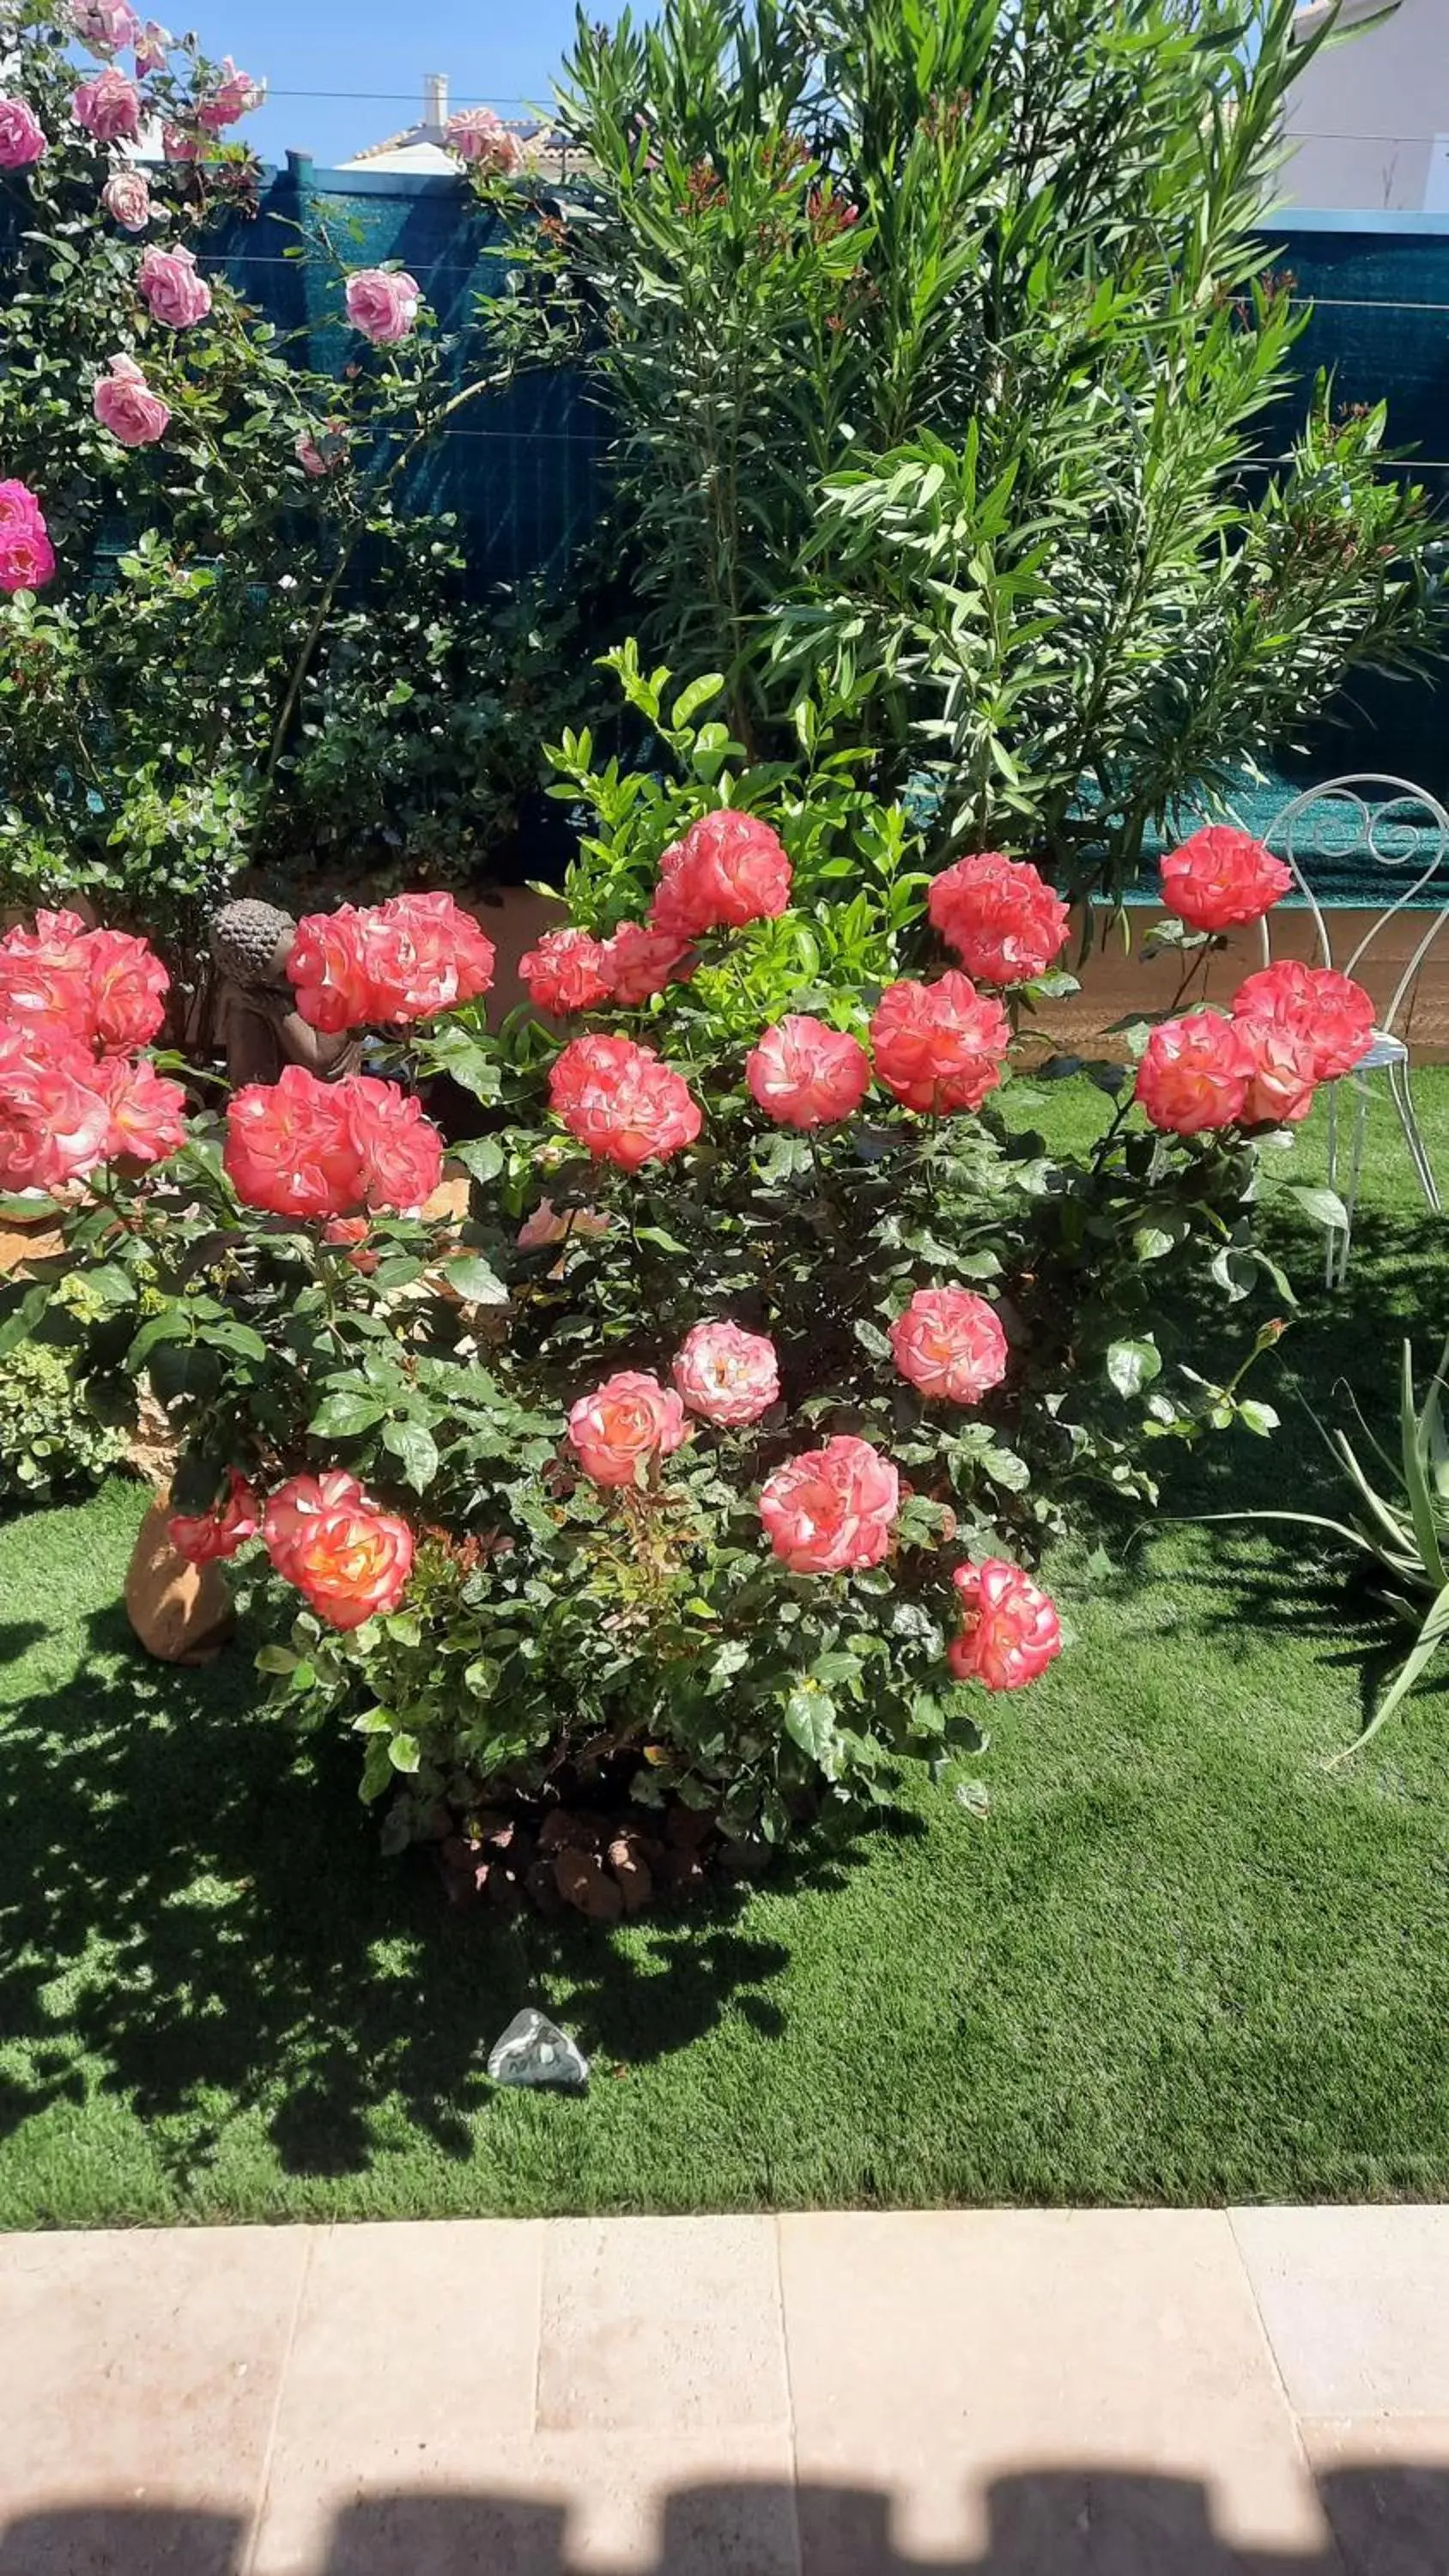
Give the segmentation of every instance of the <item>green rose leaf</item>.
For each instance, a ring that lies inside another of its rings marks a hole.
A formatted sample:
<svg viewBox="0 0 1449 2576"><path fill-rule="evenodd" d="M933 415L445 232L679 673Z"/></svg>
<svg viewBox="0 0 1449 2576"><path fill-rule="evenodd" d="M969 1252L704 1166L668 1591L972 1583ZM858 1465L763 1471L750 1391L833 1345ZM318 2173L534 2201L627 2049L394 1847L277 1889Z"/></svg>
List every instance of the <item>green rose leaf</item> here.
<svg viewBox="0 0 1449 2576"><path fill-rule="evenodd" d="M449 1287L467 1303L490 1307L507 1306L510 1290L480 1255L469 1254L447 1264L444 1276Z"/></svg>
<svg viewBox="0 0 1449 2576"><path fill-rule="evenodd" d="M409 1421L387 1423L382 1434L383 1447L400 1462L405 1479L420 1495L437 1475L440 1462L437 1444L431 1432L421 1424Z"/></svg>
<svg viewBox="0 0 1449 2576"><path fill-rule="evenodd" d="M1161 1355L1152 1339L1115 1341L1109 1348L1106 1357L1107 1373L1112 1384L1123 1397L1132 1397L1160 1374L1162 1365Z"/></svg>

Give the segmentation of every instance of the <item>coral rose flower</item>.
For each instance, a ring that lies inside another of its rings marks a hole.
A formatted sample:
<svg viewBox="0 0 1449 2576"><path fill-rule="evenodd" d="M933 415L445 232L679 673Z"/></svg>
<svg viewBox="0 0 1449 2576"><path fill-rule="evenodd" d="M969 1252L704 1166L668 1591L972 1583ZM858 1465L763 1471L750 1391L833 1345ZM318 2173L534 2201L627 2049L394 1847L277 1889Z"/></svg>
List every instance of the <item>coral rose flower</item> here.
<svg viewBox="0 0 1449 2576"><path fill-rule="evenodd" d="M131 167L113 173L101 190L101 204L123 230L137 234L147 228L153 211L148 180L143 172Z"/></svg>
<svg viewBox="0 0 1449 2576"><path fill-rule="evenodd" d="M38 911L34 929L15 928L0 938L0 1018L31 1036L64 1035L88 1045L92 1024L91 980L86 951L87 931L81 918L71 912Z"/></svg>
<svg viewBox="0 0 1449 2576"><path fill-rule="evenodd" d="M1373 1040L1373 1002L1366 990L1353 979L1333 969L1286 960L1247 977L1237 991L1232 1005L1235 1018L1259 1022L1268 1020L1307 1040L1312 1050L1316 1081L1337 1079L1357 1065Z"/></svg>
<svg viewBox="0 0 1449 2576"><path fill-rule="evenodd" d="M1243 1115L1245 1124L1292 1124L1306 1117L1312 1105L1316 1090L1315 1061L1312 1045L1306 1033L1268 1019L1245 1019L1238 1022L1253 1052L1254 1068Z"/></svg>
<svg viewBox="0 0 1449 2576"><path fill-rule="evenodd" d="M847 1572L880 1563L889 1550L893 1524L901 1506L898 1470L869 1443L852 1435L839 1435L819 1449L797 1455L772 1473L760 1495L760 1515L775 1554L793 1572L806 1574Z"/></svg>
<svg viewBox="0 0 1449 2576"><path fill-rule="evenodd" d="M148 1062L132 1063L120 1056L108 1056L95 1065L93 1080L109 1108L110 1123L106 1146L107 1160L123 1157L145 1165L159 1163L178 1150L186 1141L187 1098L182 1085L158 1075Z"/></svg>
<svg viewBox="0 0 1449 2576"><path fill-rule="evenodd" d="M375 1018L386 1023L407 1024L458 1008L486 994L493 981L496 958L495 945L447 891L399 895L364 913L364 953Z"/></svg>
<svg viewBox="0 0 1449 2576"><path fill-rule="evenodd" d="M758 817L723 808L701 818L661 859L661 880L649 909L649 926L687 942L714 930L740 928L755 920L778 917L788 909L791 887L791 862L777 834Z"/></svg>
<svg viewBox="0 0 1449 2576"><path fill-rule="evenodd" d="M372 1015L372 993L366 962L366 914L356 907L345 904L332 913L302 916L286 964L287 975L295 988L298 1013L304 1021L325 1034L337 1034L366 1025Z"/></svg>
<svg viewBox="0 0 1449 2576"><path fill-rule="evenodd" d="M276 1084L243 1086L228 1104L223 1164L244 1204L277 1215L311 1218L356 1213L361 1191L358 1158L347 1120L342 1085L328 1086L302 1067L286 1066Z"/></svg>
<svg viewBox="0 0 1449 2576"><path fill-rule="evenodd" d="M719 1427L738 1428L757 1420L780 1398L777 1353L769 1337L749 1333L729 1320L705 1321L690 1330L674 1359L671 1371L676 1388L691 1412Z"/></svg>
<svg viewBox="0 0 1449 2576"><path fill-rule="evenodd" d="M1060 951L1069 928L1069 909L1031 864L994 852L969 855L932 880L928 899L929 917L943 940L957 952L968 975L999 986L1018 984L1043 974Z"/></svg>
<svg viewBox="0 0 1449 2576"><path fill-rule="evenodd" d="M97 140L106 144L138 138L142 113L141 93L133 81L112 66L77 88L72 103L76 121Z"/></svg>
<svg viewBox="0 0 1449 2576"><path fill-rule="evenodd" d="M58 1027L32 1032L0 1026L0 1189L54 1191L96 1169L106 1159L112 1114L97 1084L97 1067L76 1040Z"/></svg>
<svg viewBox="0 0 1449 2576"><path fill-rule="evenodd" d="M1006 1336L995 1308L984 1298L963 1288L919 1289L892 1326L890 1336L893 1358L899 1373L928 1398L960 1405L974 1405L1004 1378L1010 1360Z"/></svg>
<svg viewBox="0 0 1449 2576"><path fill-rule="evenodd" d="M690 942L665 931L626 921L602 945L603 970L608 980L609 997L620 1007L635 1007L665 989L674 980L689 980L682 972L690 953Z"/></svg>
<svg viewBox="0 0 1449 2576"><path fill-rule="evenodd" d="M519 1229L517 1243L519 1250L528 1251L558 1246L576 1238L600 1237L611 1230L611 1221L608 1215L587 1207L575 1207L561 1211L555 1209L550 1199L545 1196Z"/></svg>
<svg viewBox="0 0 1449 2576"><path fill-rule="evenodd" d="M805 1014L791 1014L764 1031L745 1061L745 1080L760 1110L777 1123L807 1130L851 1116L859 1107L872 1081L870 1059L857 1039Z"/></svg>
<svg viewBox="0 0 1449 2576"><path fill-rule="evenodd" d="M369 1247L370 1219L364 1215L328 1219L323 1229L323 1241L332 1248L345 1251L348 1264L362 1276L372 1276L379 1266L380 1254Z"/></svg>
<svg viewBox="0 0 1449 2576"><path fill-rule="evenodd" d="M647 1373L626 1371L614 1374L591 1394L579 1399L570 1410L567 1437L587 1476L603 1487L619 1487L640 1482L636 1469L648 1470L654 1461L677 1450L687 1435L681 1397Z"/></svg>
<svg viewBox="0 0 1449 2576"><path fill-rule="evenodd" d="M1135 1096L1152 1124L1162 1130L1187 1135L1224 1128L1243 1119L1254 1068L1254 1053L1239 1024L1205 1010L1160 1024L1152 1031L1138 1069Z"/></svg>
<svg viewBox="0 0 1449 2576"><path fill-rule="evenodd" d="M44 157L48 149L47 138L35 114L26 102L0 95L0 170L15 171L35 165Z"/></svg>
<svg viewBox="0 0 1449 2576"><path fill-rule="evenodd" d="M149 387L140 365L122 352L110 359L110 374L97 379L92 390L92 405L97 420L123 445L134 448L156 443L163 437L171 419L170 407Z"/></svg>
<svg viewBox="0 0 1449 2576"><path fill-rule="evenodd" d="M360 1075L350 1077L335 1086L356 1160L357 1177L353 1196L371 1209L415 1213L438 1187L443 1153L443 1138L424 1114L418 1101L390 1082Z"/></svg>
<svg viewBox="0 0 1449 2576"><path fill-rule="evenodd" d="M1202 828L1160 863L1161 894L1165 906L1198 931L1219 932L1260 919L1293 886L1293 871L1251 835L1233 826L1217 825Z"/></svg>
<svg viewBox="0 0 1449 2576"><path fill-rule="evenodd" d="M391 346L409 338L416 325L423 292L415 279L404 271L360 270L348 277L345 294L347 317L374 345Z"/></svg>
<svg viewBox="0 0 1449 2576"><path fill-rule="evenodd" d="M1002 1005L994 997L981 995L966 975L952 970L929 985L911 981L896 982L884 991L869 1024L876 1076L901 1104L916 1111L940 1113L978 1109L988 1093L1000 1083L1011 1029Z"/></svg>
<svg viewBox="0 0 1449 2576"><path fill-rule="evenodd" d="M302 1593L315 1613L332 1627L348 1632L396 1608L405 1593L414 1557L414 1537L405 1520L381 1508L349 1473L335 1469L319 1478L298 1475L272 1495L265 1509L262 1536L275 1570Z"/></svg>
<svg viewBox="0 0 1449 2576"><path fill-rule="evenodd" d="M106 1051L128 1051L150 1042L163 1025L169 982L167 970L145 939L118 931L101 929L84 935L84 951L88 977L90 1012L88 1033L96 1045Z"/></svg>
<svg viewBox="0 0 1449 2576"><path fill-rule="evenodd" d="M632 1172L651 1159L666 1159L699 1137L703 1115L682 1078L659 1060L654 1051L620 1037L590 1036L571 1040L556 1060L550 1074L550 1104L568 1129L595 1156Z"/></svg>
<svg viewBox="0 0 1449 2576"><path fill-rule="evenodd" d="M612 987L605 967L603 943L580 928L568 925L545 933L536 944L520 958L518 973L536 1007L558 1017L592 1009L609 997Z"/></svg>
<svg viewBox="0 0 1449 2576"><path fill-rule="evenodd" d="M228 1469L227 1487L210 1512L200 1515L171 1514L166 1529L174 1549L191 1562L199 1564L234 1557L241 1545L256 1536L261 1526L262 1508L259 1496L244 1476L234 1467Z"/></svg>
<svg viewBox="0 0 1449 2576"><path fill-rule="evenodd" d="M194 255L184 248L167 251L155 245L145 252L137 273L137 287L154 320L177 332L193 326L210 314L212 303L211 289L197 271Z"/></svg>
<svg viewBox="0 0 1449 2576"><path fill-rule="evenodd" d="M958 1681L977 1680L992 1692L1018 1689L1037 1679L1062 1650L1061 1624L1053 1601L1021 1569L1003 1560L990 1559L978 1564L962 1564L954 1570L953 1581L961 1599L964 1617L963 1630L947 1650L950 1669Z"/></svg>

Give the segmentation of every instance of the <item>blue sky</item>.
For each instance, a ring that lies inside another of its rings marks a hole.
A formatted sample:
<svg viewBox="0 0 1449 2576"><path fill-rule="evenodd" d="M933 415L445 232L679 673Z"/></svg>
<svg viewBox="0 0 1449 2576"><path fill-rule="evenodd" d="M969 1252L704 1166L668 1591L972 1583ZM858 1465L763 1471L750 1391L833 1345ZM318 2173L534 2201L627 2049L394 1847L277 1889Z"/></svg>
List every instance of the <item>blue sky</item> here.
<svg viewBox="0 0 1449 2576"><path fill-rule="evenodd" d="M549 105L552 78L574 26L573 0L245 0L207 0L183 11L180 0L147 0L140 13L194 28L209 55L229 53L246 69L271 84L267 104L238 130L267 161L279 161L290 145L309 151L326 167L414 121L419 112L424 73L441 70L450 76L454 103L490 102L504 115L522 113L526 104ZM623 0L590 0L589 16L613 21Z"/></svg>

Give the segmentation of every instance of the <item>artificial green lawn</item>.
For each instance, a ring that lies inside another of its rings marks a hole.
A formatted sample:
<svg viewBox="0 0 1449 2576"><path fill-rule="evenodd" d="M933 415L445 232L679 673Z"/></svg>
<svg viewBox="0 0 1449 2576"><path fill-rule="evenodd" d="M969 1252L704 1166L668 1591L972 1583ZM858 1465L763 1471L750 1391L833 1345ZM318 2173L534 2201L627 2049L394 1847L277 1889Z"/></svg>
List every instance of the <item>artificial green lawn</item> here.
<svg viewBox="0 0 1449 2576"><path fill-rule="evenodd" d="M898 1824L741 1898L616 1934L450 1916L422 1859L380 1860L345 1745L313 1769L256 1699L242 1651L203 1674L165 1672L132 1651L119 1600L140 1495L118 1483L89 1505L0 1526L0 2225L894 2203L1449 2197L1449 1699L1428 1690L1347 1769L1324 1764L1353 1735L1383 1659L1369 1606L1290 1537L1153 1525L1110 1576L1066 1560L1052 1570L1078 1642L1042 1685L995 1708L985 1817L923 1784ZM1446 1325L1444 1221L1425 1216L1380 1093L1349 1293L1325 1299L1308 1230L1287 1239L1306 1310L1257 1382L1288 1417L1279 1441L1222 1440L1171 1482L1179 1510L1251 1500L1322 1508L1333 1487L1288 1385L1295 1373L1323 1399L1339 1371L1387 1394L1402 1328L1416 1329L1426 1357ZM544 2001L597 2057L585 2101L496 2092L482 2071L489 2043L524 1999ZM1449 1074L1425 1082L1430 1138L1449 1173ZM1095 1120L1096 1094L1057 1117Z"/></svg>

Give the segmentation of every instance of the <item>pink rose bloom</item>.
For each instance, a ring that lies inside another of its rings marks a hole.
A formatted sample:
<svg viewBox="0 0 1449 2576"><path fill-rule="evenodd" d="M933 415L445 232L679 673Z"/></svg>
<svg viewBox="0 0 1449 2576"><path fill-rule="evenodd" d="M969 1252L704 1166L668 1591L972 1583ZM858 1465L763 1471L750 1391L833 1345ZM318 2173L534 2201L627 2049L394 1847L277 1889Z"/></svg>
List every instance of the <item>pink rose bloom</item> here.
<svg viewBox="0 0 1449 2576"><path fill-rule="evenodd" d="M678 1394L663 1387L652 1375L626 1370L609 1378L592 1394L578 1400L570 1411L567 1437L587 1476L603 1487L618 1487L639 1483L656 1461L678 1449L686 1436L684 1409Z"/></svg>
<svg viewBox="0 0 1449 2576"><path fill-rule="evenodd" d="M345 301L348 318L374 345L392 345L409 338L417 322L423 291L408 272L373 269L354 272L347 280Z"/></svg>
<svg viewBox="0 0 1449 2576"><path fill-rule="evenodd" d="M45 519L37 498L23 482L12 479L0 483L0 592L38 591L54 577L57 559L48 536Z"/></svg>
<svg viewBox="0 0 1449 2576"><path fill-rule="evenodd" d="M397 1608L405 1593L412 1567L415 1543L409 1526L397 1515L385 1512L347 1471L334 1470L320 1477L296 1476L277 1491L266 1505L262 1528L264 1544L277 1572L303 1594L310 1607L328 1624L346 1633Z"/></svg>
<svg viewBox="0 0 1449 2576"><path fill-rule="evenodd" d="M1163 1131L1187 1135L1221 1129L1243 1119L1254 1066L1254 1053L1239 1024L1203 1010L1164 1023L1153 1029L1138 1069L1135 1096L1151 1123Z"/></svg>
<svg viewBox="0 0 1449 2576"><path fill-rule="evenodd" d="M1308 1115L1316 1090L1315 1058L1312 1042L1305 1031L1267 1019L1238 1021L1253 1053L1254 1065L1243 1115L1245 1125L1297 1123Z"/></svg>
<svg viewBox="0 0 1449 2576"><path fill-rule="evenodd" d="M133 39L136 69L139 75L146 77L166 69L167 50L173 41L170 32L154 20L147 20Z"/></svg>
<svg viewBox="0 0 1449 2576"><path fill-rule="evenodd" d="M134 44L140 31L136 17L126 0L72 0L67 15L73 34L93 53L108 57Z"/></svg>
<svg viewBox="0 0 1449 2576"><path fill-rule="evenodd" d="M749 1333L728 1320L702 1322L691 1330L673 1360L672 1374L676 1388L691 1412L720 1427L739 1428L755 1421L779 1400L780 1387L776 1349L768 1337Z"/></svg>
<svg viewBox="0 0 1449 2576"><path fill-rule="evenodd" d="M576 1238L599 1237L611 1231L611 1220L608 1215L587 1207L576 1207L562 1211L556 1210L550 1200L545 1196L520 1228L517 1238L518 1249L526 1251L555 1247Z"/></svg>
<svg viewBox="0 0 1449 2576"><path fill-rule="evenodd" d="M1333 1080L1354 1069L1373 1040L1373 1002L1367 991L1353 979L1333 969L1286 960L1247 977L1233 999L1235 1019L1274 1022L1306 1040L1312 1050L1315 1081Z"/></svg>
<svg viewBox="0 0 1449 2576"><path fill-rule="evenodd" d="M140 131L142 108L141 94L135 83L113 66L77 88L72 103L77 122L97 140L106 144L136 139Z"/></svg>
<svg viewBox="0 0 1449 2576"><path fill-rule="evenodd" d="M468 165L498 175L513 176L523 167L524 156L521 144L489 107L477 107L456 112L449 118L444 135L445 146Z"/></svg>
<svg viewBox="0 0 1449 2576"><path fill-rule="evenodd" d="M106 1146L107 1160L123 1157L150 1166L168 1158L186 1142L187 1098L181 1085L157 1074L149 1061L133 1062L120 1054L103 1058L95 1067L93 1081L110 1108L110 1125Z"/></svg>
<svg viewBox="0 0 1449 2576"><path fill-rule="evenodd" d="M1029 863L991 852L967 856L932 881L927 904L931 921L947 944L957 952L968 975L998 986L1014 985L1043 974L1062 948L1069 926L1069 909Z"/></svg>
<svg viewBox="0 0 1449 2576"><path fill-rule="evenodd" d="M1038 1678L1063 1649L1060 1622L1054 1603L1022 1570L1004 1560L958 1565L952 1578L962 1603L964 1628L948 1649L949 1668L958 1681L977 1680L992 1692L1019 1689Z"/></svg>
<svg viewBox="0 0 1449 2576"><path fill-rule="evenodd" d="M228 1468L226 1489L208 1513L201 1515L172 1514L166 1526L171 1545L188 1561L199 1564L233 1557L241 1545L257 1535L262 1522L262 1504L253 1487L236 1468Z"/></svg>
<svg viewBox="0 0 1449 2576"><path fill-rule="evenodd" d="M81 936L90 995L88 1037L101 1050L126 1053L153 1040L163 1024L169 981L167 969L143 937L103 928Z"/></svg>
<svg viewBox="0 0 1449 2576"><path fill-rule="evenodd" d="M154 245L145 252L138 271L137 286L153 318L176 332L194 325L210 314L212 303L211 289L197 271L194 255L184 247L169 251Z"/></svg>
<svg viewBox="0 0 1449 2576"><path fill-rule="evenodd" d="M978 994L968 976L952 971L928 985L910 981L896 982L884 991L869 1025L876 1076L901 1104L918 1112L978 1110L987 1094L1000 1083L1011 1031L1005 1012L996 998Z"/></svg>
<svg viewBox="0 0 1449 2576"><path fill-rule="evenodd" d="M86 926L77 914L40 910L32 930L17 926L0 938L0 1024L8 1024L30 1041L37 1038L47 1045L59 1039L90 1048L92 1007ZM25 487L0 485L0 544L4 535L3 509L5 492Z"/></svg>
<svg viewBox="0 0 1449 2576"><path fill-rule="evenodd" d="M96 419L123 445L134 448L156 443L164 436L171 417L169 406L150 388L139 365L127 355L119 353L110 360L110 375L98 378L93 388L92 402Z"/></svg>
<svg viewBox="0 0 1449 2576"><path fill-rule="evenodd" d="M807 1015L791 1014L765 1030L745 1061L745 1079L752 1097L765 1114L779 1124L808 1129L842 1120L857 1111L871 1083L870 1057L856 1038Z"/></svg>
<svg viewBox="0 0 1449 2576"><path fill-rule="evenodd" d="M320 479L332 473L345 461L348 446L345 421L334 416L324 423L320 445L310 430L301 430L294 443L294 453L305 474L312 479Z"/></svg>
<svg viewBox="0 0 1449 2576"><path fill-rule="evenodd" d="M0 1189L54 1191L96 1169L106 1157L111 1126L111 1111L97 1084L97 1068L76 1041L59 1028L24 1029L0 1026Z"/></svg>
<svg viewBox="0 0 1449 2576"><path fill-rule="evenodd" d="M334 1086L341 1098L358 1172L354 1195L369 1208L415 1213L439 1186L443 1151L442 1136L425 1115L419 1102L393 1083L357 1074Z"/></svg>
<svg viewBox="0 0 1449 2576"><path fill-rule="evenodd" d="M162 128L163 155L168 164L183 165L196 163L203 158L205 146L196 134L167 121Z"/></svg>
<svg viewBox="0 0 1449 2576"><path fill-rule="evenodd" d="M789 858L777 834L758 817L723 808L704 816L660 858L661 878L649 910L649 926L689 943L712 930L740 928L755 920L780 917L789 907L792 880Z"/></svg>
<svg viewBox="0 0 1449 2576"><path fill-rule="evenodd" d="M518 972L535 1007L557 1017L593 1009L609 997L611 988L605 969L603 944L582 929L570 926L548 931L520 959Z"/></svg>
<svg viewBox="0 0 1449 2576"><path fill-rule="evenodd" d="M1257 920L1294 885L1292 870L1249 834L1233 826L1207 826L1162 860L1160 874L1163 903L1193 928L1216 933Z"/></svg>
<svg viewBox="0 0 1449 2576"><path fill-rule="evenodd" d="M47 139L32 109L24 101L0 95L0 170L15 171L37 164L45 155L48 148Z"/></svg>
<svg viewBox="0 0 1449 2576"><path fill-rule="evenodd" d="M485 994L493 983L496 949L476 920L445 891L400 895L364 912L364 951L374 1019L387 1024L408 1024L462 1007Z"/></svg>
<svg viewBox="0 0 1449 2576"><path fill-rule="evenodd" d="M842 1573L875 1565L886 1556L900 1503L899 1471L869 1443L851 1435L833 1437L823 1448L798 1455L777 1469L764 1486L760 1500L761 1518L776 1556L794 1573Z"/></svg>
<svg viewBox="0 0 1449 2576"><path fill-rule="evenodd" d="M219 135L261 105L265 97L265 85L257 82L248 74L238 70L229 54L221 66L221 79L215 92L196 106L197 121L208 133Z"/></svg>
<svg viewBox="0 0 1449 2576"><path fill-rule="evenodd" d="M975 1405L1006 1376L1009 1357L1007 1340L995 1308L982 1296L960 1288L918 1289L890 1330L892 1353L898 1372L928 1398L959 1405Z"/></svg>
<svg viewBox="0 0 1449 2576"><path fill-rule="evenodd" d="M635 1007L677 980L689 980L682 971L690 953L690 943L673 935L632 922L622 923L602 946L603 971L608 980L610 998L621 1007Z"/></svg>
<svg viewBox="0 0 1449 2576"><path fill-rule="evenodd" d="M337 1034L366 1025L373 1015L371 987L366 967L366 914L356 906L342 905L334 913L303 916L287 959L286 972L295 989L300 1018L323 1033Z"/></svg>
<svg viewBox="0 0 1449 2576"><path fill-rule="evenodd" d="M550 1104L568 1129L595 1156L634 1172L650 1159L666 1159L699 1136L703 1116L683 1079L659 1060L654 1051L624 1038L593 1036L574 1039L562 1050L550 1073Z"/></svg>
<svg viewBox="0 0 1449 2576"><path fill-rule="evenodd" d="M113 173L101 191L101 202L105 209L124 230L137 234L147 228L153 212L148 180L142 171L130 167Z"/></svg>

